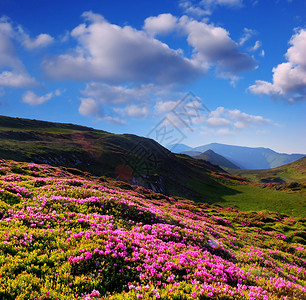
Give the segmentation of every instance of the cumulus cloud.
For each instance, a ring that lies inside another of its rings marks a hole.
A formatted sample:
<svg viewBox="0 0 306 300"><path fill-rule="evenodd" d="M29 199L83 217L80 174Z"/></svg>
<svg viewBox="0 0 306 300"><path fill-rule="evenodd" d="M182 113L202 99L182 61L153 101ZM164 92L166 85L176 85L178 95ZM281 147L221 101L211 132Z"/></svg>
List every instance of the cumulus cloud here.
<svg viewBox="0 0 306 300"><path fill-rule="evenodd" d="M306 29L299 29L292 37L289 43L291 46L287 51L285 55L288 61L280 64L276 67L272 69L273 75L272 83L270 82L259 80L255 81L255 84L250 86L249 89L252 93L259 95L268 95L274 98L280 98L289 100L291 103L300 100L306 100L306 57L305 53L306 45Z"/></svg>
<svg viewBox="0 0 306 300"><path fill-rule="evenodd" d="M23 94L22 98L22 102L29 104L35 106L33 105L38 105L42 104L51 99L54 95L52 92L47 94L43 96L40 96L35 93L31 91L27 91Z"/></svg>
<svg viewBox="0 0 306 300"><path fill-rule="evenodd" d="M145 23L143 27L145 31L152 35L158 35L156 34L164 35L168 34L176 29L178 20L176 17L169 13L164 13L166 14L161 14L156 17L150 17L146 19L145 18Z"/></svg>
<svg viewBox="0 0 306 300"><path fill-rule="evenodd" d="M79 107L79 113L84 116L91 117L92 117L98 120L104 120L110 123L119 124L124 124L125 122L121 120L105 114L104 110L102 108L99 103L99 102L94 99L90 98L81 98L81 103Z"/></svg>
<svg viewBox="0 0 306 300"><path fill-rule="evenodd" d="M36 38L32 39L25 31L22 26L18 25L19 26L14 26L13 23L10 18L3 16L5 17L0 17L0 33L5 35L11 39L14 39L20 42L23 46L29 50L33 50L33 49L45 47L53 43L54 39L53 37L48 34L44 33L38 35Z"/></svg>
<svg viewBox="0 0 306 300"><path fill-rule="evenodd" d="M91 13L89 18L85 15L87 22L76 27L71 33L72 37L76 39L78 43L78 47L72 52L55 57L50 57L43 62L42 66L48 76L57 79L94 80L100 80L115 83L125 83L134 81L145 83L152 83L167 84L175 82L179 83L191 81L202 73L201 69L195 65L187 58L182 57L179 53L158 40L148 36L145 32L135 29L129 26L122 27L109 23L100 16Z"/></svg>
<svg viewBox="0 0 306 300"><path fill-rule="evenodd" d="M158 101L155 105L155 109L157 112L158 113L162 113L169 112L179 103L176 101Z"/></svg>
<svg viewBox="0 0 306 300"><path fill-rule="evenodd" d="M229 37L229 33L224 28L215 26L211 24L207 24L203 22L199 22L188 17L184 16L179 20L188 35L187 41L194 49L194 61L200 65L207 68L212 65L216 65L218 71L223 74L235 75L240 72L255 68L256 64L253 58L246 54L239 51L238 45Z"/></svg>
<svg viewBox="0 0 306 300"><path fill-rule="evenodd" d="M21 88L34 86L38 85L35 79L31 77L25 72L20 72L12 71L14 72L8 71L3 71L0 75L0 86L4 87L17 88Z"/></svg>
<svg viewBox="0 0 306 300"><path fill-rule="evenodd" d="M254 60L246 54L239 51L238 46L229 36L228 32L223 28L197 21L185 16L179 19L170 14L163 14L145 19L143 30L137 30L129 26L122 27L108 22L100 15L89 12L83 14L84 22L72 30L71 35L78 43L77 47L66 53L56 56L46 58L41 65L48 76L56 80L64 79L98 81L114 85L135 83L140 84L155 84L159 85L182 84L190 82L204 75L210 66L216 66L220 72L232 75L253 68L255 64ZM184 56L181 50L171 49L168 45L153 37L157 34L165 34L176 31L187 38L187 42L193 49L193 55L189 57Z"/></svg>
<svg viewBox="0 0 306 300"><path fill-rule="evenodd" d="M11 40L12 35L13 31L11 24L0 18L0 67L3 67L18 68L22 67L22 64L17 57L16 52L15 54L15 49Z"/></svg>
<svg viewBox="0 0 306 300"><path fill-rule="evenodd" d="M146 106L142 106L131 104L133 105L129 105L123 108L114 108L114 111L125 117L134 117L132 118L139 117L146 118L149 114L149 108Z"/></svg>
<svg viewBox="0 0 306 300"><path fill-rule="evenodd" d="M17 39L17 33L9 19L5 17L1 17L0 20L0 86L7 87L16 88L20 88L29 87L37 85L37 81L27 73L26 69L16 53L13 41Z"/></svg>
<svg viewBox="0 0 306 300"><path fill-rule="evenodd" d="M45 47L53 43L54 39L54 38L47 34L39 34L36 38L32 39L28 36L30 35L25 34L22 29L20 29L21 37L21 41L24 46L29 50L32 50Z"/></svg>
<svg viewBox="0 0 306 300"><path fill-rule="evenodd" d="M211 127L217 127L230 125L231 123L230 121L224 118L216 117L211 117L206 120L206 124Z"/></svg>
<svg viewBox="0 0 306 300"><path fill-rule="evenodd" d="M97 118L101 118L105 117L104 113L102 109L97 101L91 98L81 98L81 104L79 107L79 112L81 115L93 117Z"/></svg>
<svg viewBox="0 0 306 300"><path fill-rule="evenodd" d="M223 107L219 107L215 110L210 112L207 118L202 121L206 124L206 128L210 128L210 130L216 130L213 132L219 135L223 134L225 135L234 133L237 130L253 127L260 127L267 124L271 123L271 120L264 118L261 116L248 114L236 109L234 110L227 109Z"/></svg>

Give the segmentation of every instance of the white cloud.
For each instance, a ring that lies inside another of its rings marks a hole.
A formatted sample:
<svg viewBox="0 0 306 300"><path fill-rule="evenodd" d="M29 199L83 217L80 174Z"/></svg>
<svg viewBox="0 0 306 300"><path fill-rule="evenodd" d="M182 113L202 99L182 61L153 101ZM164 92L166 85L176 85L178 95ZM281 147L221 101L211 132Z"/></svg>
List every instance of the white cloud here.
<svg viewBox="0 0 306 300"><path fill-rule="evenodd" d="M18 35L17 31L13 27L11 21L5 17L1 17L0 20L0 86L14 88L20 88L29 87L37 85L37 81L27 73L26 69L16 53L13 41L18 39Z"/></svg>
<svg viewBox="0 0 306 300"><path fill-rule="evenodd" d="M180 5L188 15L189 14L199 17L201 17L205 15L211 15L214 10L218 7L222 6L233 7L241 7L243 1L241 0L202 0L197 3L193 3L193 1L191 1L185 0L180 2Z"/></svg>
<svg viewBox="0 0 306 300"><path fill-rule="evenodd" d="M268 123L270 123L270 120L268 119L263 118L262 116L252 115L244 113L239 110L235 109L237 110L228 110L227 112L228 114L231 119L236 121L234 124L235 127L239 129L248 127L251 125L257 125L255 126L262 125Z"/></svg>
<svg viewBox="0 0 306 300"><path fill-rule="evenodd" d="M292 46L287 50L286 57L289 62L282 63L272 69L273 75L273 79L272 83L260 80L255 81L255 84L249 87L249 90L253 93L259 95L267 95L278 98L286 99L291 102L294 102L298 100L306 100L306 57L305 53L306 45L306 29L300 29L297 33L293 35L289 43Z"/></svg>
<svg viewBox="0 0 306 300"><path fill-rule="evenodd" d="M42 48L47 46L54 42L54 38L47 34L39 34L35 39L31 39L27 34L23 33L22 36L22 44L29 50L37 49L38 48Z"/></svg>
<svg viewBox="0 0 306 300"><path fill-rule="evenodd" d="M164 35L168 34L176 29L178 20L176 17L169 13L164 13L166 14L161 14L156 17L150 17L146 19L145 18L145 23L143 27L145 31L149 33L151 35L155 35L159 34Z"/></svg>
<svg viewBox="0 0 306 300"><path fill-rule="evenodd" d="M251 49L251 51L255 51L259 49L261 47L262 43L261 42L257 40L254 45Z"/></svg>
<svg viewBox="0 0 306 300"><path fill-rule="evenodd" d="M228 32L223 28L197 21L185 16L178 19L170 14L162 14L156 17L146 18L143 31L127 26L121 27L107 22L102 16L88 12L83 14L86 21L72 30L71 35L78 43L77 47L69 52L61 55L47 58L43 61L42 66L46 74L50 77L57 80L64 79L96 81L102 81L109 84L155 84L159 85L180 84L190 82L202 76L212 66L217 66L218 72L232 78L235 74L255 67L255 61L248 55L239 51L238 46L229 36ZM173 50L166 44L153 37L154 34L165 34L174 31L178 32L183 36L187 36L187 43L194 49L191 57L184 56L181 50Z"/></svg>
<svg viewBox="0 0 306 300"><path fill-rule="evenodd" d="M22 98L22 102L35 106L33 105L39 105L44 103L49 100L54 96L53 93L49 93L43 96L40 96L35 93L31 91L27 91L23 94Z"/></svg>
<svg viewBox="0 0 306 300"><path fill-rule="evenodd" d="M5 71L1 73L0 74L0 86L4 87L17 88L21 88L34 86L38 85L35 79L31 77L25 72L22 73L18 72Z"/></svg>
<svg viewBox="0 0 306 300"><path fill-rule="evenodd" d="M7 20L7 19L0 18L0 68L3 67L21 70L22 69L24 69L23 65L21 62L18 58L16 54L14 46L12 42L12 38L14 33L13 29L11 25Z"/></svg>
<svg viewBox="0 0 306 300"><path fill-rule="evenodd" d="M149 102L153 96L152 95L156 96L163 95L167 94L170 90L158 87L152 84L145 84L137 86L128 87L117 85L112 85L104 83L92 82L87 84L85 89L81 93L87 97L93 98L104 104L111 104L113 105L136 102Z"/></svg>
<svg viewBox="0 0 306 300"><path fill-rule="evenodd" d="M218 135L233 135L236 133L228 128L221 128L217 130L216 133Z"/></svg>
<svg viewBox="0 0 306 300"><path fill-rule="evenodd" d="M256 34L256 31L252 29L247 28L244 28L243 32L244 31L243 35L240 40L239 43L240 47L241 46L247 42L252 36Z"/></svg>
<svg viewBox="0 0 306 300"><path fill-rule="evenodd" d="M213 127L217 127L230 125L231 123L230 121L224 118L214 117L210 117L212 118L209 118L205 121L208 126Z"/></svg>
<svg viewBox="0 0 306 300"><path fill-rule="evenodd" d="M187 41L194 49L193 61L204 68L207 68L212 65L216 65L218 72L224 75L225 74L234 75L240 72L255 68L256 64L253 58L244 53L240 52L236 43L229 37L229 33L223 28L190 19L189 17L183 16L180 20L180 24L184 29L188 36Z"/></svg>
<svg viewBox="0 0 306 300"><path fill-rule="evenodd" d="M79 108L79 112L81 115L99 118L103 118L105 116L103 111L98 102L91 98L81 98L81 104Z"/></svg>
<svg viewBox="0 0 306 300"><path fill-rule="evenodd" d="M129 105L123 108L114 108L114 111L125 117L131 117L135 118L136 117L140 117L144 118L148 117L149 113L149 109L147 106Z"/></svg>
<svg viewBox="0 0 306 300"><path fill-rule="evenodd" d="M170 112L178 103L178 101L158 101L155 105L155 109L157 112L158 113Z"/></svg>
<svg viewBox="0 0 306 300"><path fill-rule="evenodd" d="M263 94L272 95L277 95L281 96L282 94L283 93L281 88L272 84L272 83L265 81L260 80L256 80L255 83L255 85L253 85L248 88L252 93L260 95L265 95Z"/></svg>
<svg viewBox="0 0 306 300"><path fill-rule="evenodd" d="M81 98L81 103L79 107L79 112L81 115L95 118L98 120L104 120L110 123L120 124L124 124L125 122L124 121L105 114L102 108L99 103L95 100L91 98Z"/></svg>
<svg viewBox="0 0 306 300"><path fill-rule="evenodd" d="M192 15L198 17L202 17L205 15L209 15L211 14L211 10L207 10L200 6L194 4L190 1L185 1L185 0L180 2L180 7L182 7L183 8L185 13L189 15Z"/></svg>
<svg viewBox="0 0 306 300"><path fill-rule="evenodd" d="M234 110L227 109L223 107L218 107L217 109L211 112L208 116L208 118L203 120L206 124L206 128L216 129L214 132L219 135L225 135L234 133L237 130L253 127L260 127L266 124L271 123L271 120L263 118L262 116L248 114L236 109Z"/></svg>
<svg viewBox="0 0 306 300"><path fill-rule="evenodd" d="M175 132L176 128L178 129L186 129L186 122L181 117L176 114L172 112L170 112L166 114L165 117L164 125L168 126L171 129L169 130L173 130L173 128Z"/></svg>
<svg viewBox="0 0 306 300"><path fill-rule="evenodd" d="M177 104L177 101L170 101L164 102L160 100L165 98L169 99L173 98L178 99L182 97L181 93L174 91L171 86L163 87L165 86L160 87L152 84L147 84L129 87L118 85L112 85L104 83L92 82L87 84L85 89L80 92L85 96L85 99L89 98L95 101L98 105L102 104L108 106L117 107L112 110L126 117L135 117L139 116L144 118L149 116L149 108L155 104L155 110L157 113L161 113L169 111L171 106Z"/></svg>
<svg viewBox="0 0 306 300"><path fill-rule="evenodd" d="M57 79L92 80L102 80L111 83L124 83L133 82L166 84L188 82L199 76L203 71L189 59L183 57L177 52L158 40L148 36L145 32L137 30L129 26L121 27L107 22L101 16L90 13L88 18L88 14L83 14L89 22L77 26L71 33L72 37L76 39L78 43L77 48L72 52L54 57L50 57L44 60L42 66L48 76Z"/></svg>

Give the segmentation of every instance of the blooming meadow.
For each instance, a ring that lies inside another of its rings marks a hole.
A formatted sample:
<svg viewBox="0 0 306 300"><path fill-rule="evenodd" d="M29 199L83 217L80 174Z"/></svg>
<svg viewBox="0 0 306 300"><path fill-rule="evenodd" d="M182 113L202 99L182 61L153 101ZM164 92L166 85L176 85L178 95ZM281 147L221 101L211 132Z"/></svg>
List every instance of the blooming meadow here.
<svg viewBox="0 0 306 300"><path fill-rule="evenodd" d="M306 219L298 219L283 214L265 211L255 212L241 212L233 208L225 208L162 195L140 187L132 186L103 177L94 177L78 170L0 160L0 299L190 299L306 299Z"/></svg>

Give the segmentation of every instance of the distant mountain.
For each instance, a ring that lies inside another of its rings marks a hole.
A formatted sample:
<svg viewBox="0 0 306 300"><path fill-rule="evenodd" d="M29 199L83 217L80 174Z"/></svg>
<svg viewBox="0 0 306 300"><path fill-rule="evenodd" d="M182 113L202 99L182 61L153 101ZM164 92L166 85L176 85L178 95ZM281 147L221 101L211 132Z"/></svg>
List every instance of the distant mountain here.
<svg viewBox="0 0 306 300"><path fill-rule="evenodd" d="M260 147L256 148L250 147L237 146L215 143L208 144L183 151L185 152L183 153L191 156L195 156L194 151L203 153L208 150L212 150L216 153L224 157L237 166L242 169L268 169L273 168L287 164L295 161L305 156L304 154L291 154L279 153L267 148Z"/></svg>
<svg viewBox="0 0 306 300"><path fill-rule="evenodd" d="M217 165L224 169L240 169L240 168L227 159L220 155L214 152L214 151L210 149L204 152L199 155L194 156L194 158L198 159L202 159L211 163L215 165Z"/></svg>
<svg viewBox="0 0 306 300"><path fill-rule="evenodd" d="M205 145L193 148L194 151L199 151L203 152L210 149L226 158L242 169L266 169L273 168L289 163L293 162L303 157L303 154L289 154L279 153L272 150L268 148L261 148L263 147L256 148L248 147L236 146L214 143Z"/></svg>
<svg viewBox="0 0 306 300"><path fill-rule="evenodd" d="M184 144L172 144L167 147L167 149L174 153L184 153L186 151L192 150L192 147L190 147Z"/></svg>
<svg viewBox="0 0 306 300"><path fill-rule="evenodd" d="M201 154L201 152L199 151L187 150L189 151L180 152L183 154L190 155L188 156L194 157Z"/></svg>

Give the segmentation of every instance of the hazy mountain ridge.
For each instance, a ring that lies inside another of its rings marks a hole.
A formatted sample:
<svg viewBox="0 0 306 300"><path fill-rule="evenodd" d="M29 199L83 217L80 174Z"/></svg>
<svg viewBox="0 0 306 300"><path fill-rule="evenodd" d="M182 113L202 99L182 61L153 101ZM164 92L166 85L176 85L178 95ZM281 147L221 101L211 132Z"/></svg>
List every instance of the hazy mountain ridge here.
<svg viewBox="0 0 306 300"><path fill-rule="evenodd" d="M224 169L240 169L240 168L224 157L216 153L212 150L208 150L198 155L195 155L194 158L198 159L202 159L211 163L219 166Z"/></svg>
<svg viewBox="0 0 306 300"><path fill-rule="evenodd" d="M212 150L216 153L224 157L242 169L268 169L278 167L282 165L290 163L295 161L305 156L304 154L293 154L279 153L268 148L260 147L256 148L239 146L229 145L216 143L212 143L206 145L195 147L191 149L184 153L188 154L189 151L195 151L204 152L208 150ZM172 144L170 147L176 151L176 149Z"/></svg>

